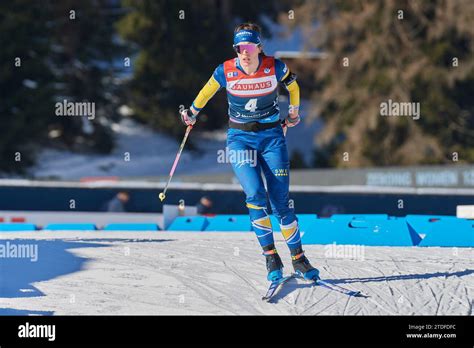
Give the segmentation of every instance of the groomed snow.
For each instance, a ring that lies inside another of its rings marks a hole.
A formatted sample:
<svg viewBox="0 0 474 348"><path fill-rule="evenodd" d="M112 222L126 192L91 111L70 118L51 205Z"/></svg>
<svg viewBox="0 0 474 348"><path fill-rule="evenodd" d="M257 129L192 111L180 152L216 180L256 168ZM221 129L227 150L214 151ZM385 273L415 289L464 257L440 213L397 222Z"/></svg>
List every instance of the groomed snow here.
<svg viewBox="0 0 474 348"><path fill-rule="evenodd" d="M277 303L266 303L260 300L268 285L263 258L253 233L203 232L192 233L168 232L63 232L0 233L0 244L13 243L38 247L38 260L32 263L30 259L0 258L0 314L71 315L124 315L145 314L198 315L240 315L244 314L299 315L471 315L474 290L473 249L433 248L365 247L357 260L338 257L327 257L328 247L320 245L306 245L305 250L313 264L319 268L324 278L339 285L362 291L369 298L353 298L318 287L311 287L301 281L292 280L280 293ZM280 235L275 234L279 251L286 266L286 274L292 270L287 248Z"/></svg>

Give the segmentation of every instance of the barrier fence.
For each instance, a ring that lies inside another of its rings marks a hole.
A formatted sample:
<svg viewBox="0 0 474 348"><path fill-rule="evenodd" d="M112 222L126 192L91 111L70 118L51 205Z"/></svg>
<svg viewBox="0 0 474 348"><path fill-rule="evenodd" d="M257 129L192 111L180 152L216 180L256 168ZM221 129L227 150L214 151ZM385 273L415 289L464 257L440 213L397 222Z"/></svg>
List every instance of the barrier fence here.
<svg viewBox="0 0 474 348"><path fill-rule="evenodd" d="M474 221L453 216L431 215L408 215L404 217L395 217L384 214L367 214L363 215L345 214L335 214L328 218L320 218L315 214L297 214L303 244L326 244L384 246L396 246L445 247L474 247ZM0 223L0 232L36 231L41 228L41 231L95 231L100 229L105 233L112 231L161 231L156 215L147 217L144 213L136 222L109 222L101 226L86 221L92 221L94 217L81 214L85 219L81 222L64 222L54 223L59 219L58 215L50 215L50 222L43 226L30 222L19 222L15 223L7 222ZM165 230L172 232L252 232L250 220L248 215L227 215L203 216L177 216ZM273 216L274 233L278 233L278 223ZM130 214L120 214L114 220L120 220ZM26 220L34 220L34 216L27 216ZM69 213L68 220L73 218L74 214ZM49 212L41 218L46 219ZM143 222L146 218L151 222Z"/></svg>

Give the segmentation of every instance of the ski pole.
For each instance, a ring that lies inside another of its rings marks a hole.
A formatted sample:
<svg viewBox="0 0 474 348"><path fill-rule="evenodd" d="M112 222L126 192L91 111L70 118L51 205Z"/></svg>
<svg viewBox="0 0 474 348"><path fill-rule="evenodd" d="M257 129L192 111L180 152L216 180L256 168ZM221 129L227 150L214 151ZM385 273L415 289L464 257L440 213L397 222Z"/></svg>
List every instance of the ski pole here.
<svg viewBox="0 0 474 348"><path fill-rule="evenodd" d="M166 196L165 195L169 184L171 180L175 170L185 144L189 134L193 127L193 125L189 125L187 128L183 139L176 157L173 165L170 172L168 180L165 186L164 191L159 194L159 198L162 202L164 200Z"/></svg>

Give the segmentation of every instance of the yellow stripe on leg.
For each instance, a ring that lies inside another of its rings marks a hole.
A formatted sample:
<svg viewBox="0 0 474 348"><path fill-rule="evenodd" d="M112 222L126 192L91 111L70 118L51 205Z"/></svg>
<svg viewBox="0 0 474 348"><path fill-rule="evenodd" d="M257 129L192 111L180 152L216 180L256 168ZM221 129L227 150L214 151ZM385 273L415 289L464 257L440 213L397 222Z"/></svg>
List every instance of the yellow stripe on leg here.
<svg viewBox="0 0 474 348"><path fill-rule="evenodd" d="M267 216L253 221L252 223L255 223L256 225L268 228L272 228L272 225L269 217Z"/></svg>
<svg viewBox="0 0 474 348"><path fill-rule="evenodd" d="M266 209L265 207L261 207L248 203L246 203L246 207L248 208L260 210L258 209Z"/></svg>
<svg viewBox="0 0 474 348"><path fill-rule="evenodd" d="M283 236L287 241L291 239L295 234L298 229L298 224L296 220L290 224L286 225L280 225L281 231Z"/></svg>

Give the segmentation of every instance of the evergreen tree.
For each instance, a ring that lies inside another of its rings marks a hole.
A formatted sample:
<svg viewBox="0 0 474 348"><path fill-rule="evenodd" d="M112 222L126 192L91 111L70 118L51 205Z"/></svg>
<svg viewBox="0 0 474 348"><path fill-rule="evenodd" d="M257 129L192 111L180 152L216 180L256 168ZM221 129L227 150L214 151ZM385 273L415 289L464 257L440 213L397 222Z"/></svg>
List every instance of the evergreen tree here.
<svg viewBox="0 0 474 348"><path fill-rule="evenodd" d="M46 138L48 121L51 116L53 108L53 92L52 87L53 77L47 66L47 56L49 49L50 39L44 34L48 32L47 22L42 20L47 14L47 9L40 3L25 1L0 2L0 59L2 63L0 71L0 116L1 120L0 137L0 172L21 172L34 161L34 149L32 145L39 140Z"/></svg>
<svg viewBox="0 0 474 348"><path fill-rule="evenodd" d="M23 0L0 3L0 57L2 64L0 72L0 86L1 94L0 111L2 122L0 133L0 172L20 172L33 163L36 151L46 144L58 146L63 145L74 150L86 150L108 152L112 147L112 140L107 124L109 119L114 116L120 101L118 97L121 90L121 85L115 82L118 71L124 70L123 66L112 65L113 60L121 56L122 49L114 38L115 32L114 23L120 16L120 3L116 1L98 1L88 0L80 2L70 0L34 2ZM58 117L55 113L55 102L66 100L74 102L86 101L95 103L96 118L91 122L84 117Z"/></svg>
<svg viewBox="0 0 474 348"><path fill-rule="evenodd" d="M80 2L73 0L64 0L60 2L53 2L50 7L51 23L51 34L54 46L51 55L56 78L61 88L57 91L57 101L61 102L65 100L76 102L85 102L95 103L96 118L92 120L82 117L73 118L69 117L57 117L52 120L50 127L56 129L60 135L58 140L64 143L71 149L86 151L92 150L106 153L110 151L113 145L108 123L116 114L121 101L118 97L120 90L117 75L127 69L123 64L125 49L117 42L114 25L121 15L120 3L116 1L105 1L85 0Z"/></svg>
<svg viewBox="0 0 474 348"><path fill-rule="evenodd" d="M309 46L320 48L328 54L328 58L313 64L312 81L316 86L311 97L317 107L314 113L320 113L326 124L322 133L318 135L318 154L325 163L339 166L400 165L438 163L452 163L452 153L457 151L461 162L474 162L474 100L471 95L474 90L474 27L471 22L474 17L474 2L468 0L450 1L443 0L429 1L374 1L366 0L357 2L341 1L307 1L296 10L295 16L310 34L308 40ZM408 117L381 117L381 103L388 101L421 103L420 117L417 121ZM342 155L348 151L350 160L345 162ZM318 28L314 31L314 23L318 23ZM285 21L290 27L293 22Z"/></svg>
<svg viewBox="0 0 474 348"><path fill-rule="evenodd" d="M119 23L118 30L125 39L137 45L140 49L134 64L134 77L129 86L129 99L138 119L162 130L166 130L178 137L182 137L183 130L178 117L180 107L188 108L201 87L205 84L218 64L235 56L232 47L232 38L234 26L243 21L259 21L261 15L266 15L270 18L275 19L279 9L284 8L286 2L275 3L271 2L212 0L189 1L151 0L134 1L126 0L123 6L131 11ZM200 129L214 129L222 127L227 121L227 104L224 93L218 93L200 114ZM269 36L266 26L263 33Z"/></svg>

